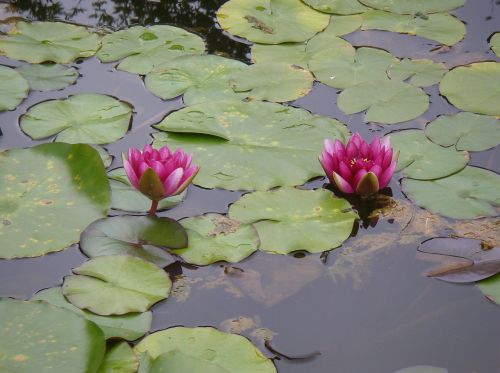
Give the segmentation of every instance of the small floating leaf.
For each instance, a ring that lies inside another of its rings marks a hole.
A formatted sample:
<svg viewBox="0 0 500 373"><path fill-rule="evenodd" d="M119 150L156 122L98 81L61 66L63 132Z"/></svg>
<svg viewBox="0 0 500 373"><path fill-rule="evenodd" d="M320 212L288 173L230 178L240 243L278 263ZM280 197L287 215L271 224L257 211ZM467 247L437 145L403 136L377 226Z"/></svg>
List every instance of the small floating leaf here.
<svg viewBox="0 0 500 373"><path fill-rule="evenodd" d="M97 373L133 373L137 372L139 362L132 349L126 342L118 342L106 351L106 354Z"/></svg>
<svg viewBox="0 0 500 373"><path fill-rule="evenodd" d="M29 85L25 78L17 71L6 66L0 65L0 81L2 82L0 86L0 111L11 110L15 109L22 101L23 99L27 97L29 90Z"/></svg>
<svg viewBox="0 0 500 373"><path fill-rule="evenodd" d="M313 8L317 10L322 12L335 14L342 15L347 15L358 14L370 9L363 5L357 0L302 0L307 4Z"/></svg>
<svg viewBox="0 0 500 373"><path fill-rule="evenodd" d="M425 59L416 59L414 60L406 58L398 62L393 63L387 70L387 74L390 79L403 81L409 79L409 84L420 87L425 87L433 85L439 82L445 73L448 71L443 63L434 63L433 61Z"/></svg>
<svg viewBox="0 0 500 373"><path fill-rule="evenodd" d="M362 3L372 8L394 13L405 14L412 14L423 13L425 14L443 12L449 11L464 5L466 0L441 0L437 1L433 0L389 0L358 0Z"/></svg>
<svg viewBox="0 0 500 373"><path fill-rule="evenodd" d="M499 58L500 56L500 32L496 32L491 38L489 43L492 50Z"/></svg>
<svg viewBox="0 0 500 373"><path fill-rule="evenodd" d="M38 65L24 65L16 69L28 80L31 89L41 91L50 91L62 89L74 83L77 79L79 75L78 71L74 68L56 64L42 64Z"/></svg>

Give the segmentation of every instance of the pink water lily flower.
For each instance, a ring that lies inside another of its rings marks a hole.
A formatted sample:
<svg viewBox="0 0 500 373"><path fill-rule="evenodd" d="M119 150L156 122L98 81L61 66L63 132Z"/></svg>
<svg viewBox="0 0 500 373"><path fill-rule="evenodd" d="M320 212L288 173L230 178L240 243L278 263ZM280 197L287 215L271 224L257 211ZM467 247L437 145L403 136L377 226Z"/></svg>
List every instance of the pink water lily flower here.
<svg viewBox="0 0 500 373"><path fill-rule="evenodd" d="M149 213L152 215L156 212L158 201L164 198L179 194L186 188L198 172L199 168L192 164L192 156L185 153L182 149L177 149L172 153L167 145L158 150L153 149L151 145L145 145L142 152L138 149L134 148L130 148L128 152L128 157L123 156L123 164L127 175L132 185L142 193L152 200L152 207Z"/></svg>
<svg viewBox="0 0 500 373"><path fill-rule="evenodd" d="M390 140L388 136L381 140L376 136L369 145L357 132L356 133L351 136L346 146L341 141L328 139L324 140L324 148L319 158L321 164L331 183L336 185L340 191L350 194L370 195L387 186L396 168L397 160L399 153L393 155L393 150L390 144Z"/></svg>

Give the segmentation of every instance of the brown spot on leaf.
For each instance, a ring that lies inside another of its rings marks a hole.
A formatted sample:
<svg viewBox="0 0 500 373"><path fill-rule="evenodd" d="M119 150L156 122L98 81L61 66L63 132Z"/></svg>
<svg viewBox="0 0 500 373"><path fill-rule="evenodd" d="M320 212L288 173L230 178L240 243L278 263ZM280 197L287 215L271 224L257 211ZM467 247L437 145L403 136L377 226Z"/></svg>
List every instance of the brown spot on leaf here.
<svg viewBox="0 0 500 373"><path fill-rule="evenodd" d="M219 235L226 235L236 232L240 226L240 223L236 221L223 216L218 216L220 217L213 218L212 221L215 225L214 229L207 235L211 237Z"/></svg>
<svg viewBox="0 0 500 373"><path fill-rule="evenodd" d="M23 362L27 360L28 358L28 356L21 354L17 354L19 355L15 355L13 359L17 362Z"/></svg>

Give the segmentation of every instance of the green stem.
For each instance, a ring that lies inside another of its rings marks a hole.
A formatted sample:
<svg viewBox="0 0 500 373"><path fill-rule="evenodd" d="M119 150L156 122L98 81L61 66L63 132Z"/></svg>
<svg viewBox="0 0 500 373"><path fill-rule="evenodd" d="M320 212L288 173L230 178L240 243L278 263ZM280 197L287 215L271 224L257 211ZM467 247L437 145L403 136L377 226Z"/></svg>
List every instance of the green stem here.
<svg viewBox="0 0 500 373"><path fill-rule="evenodd" d="M157 212L158 204L159 200L152 200L152 203L149 211L148 212L149 215L151 216L155 216L156 210Z"/></svg>

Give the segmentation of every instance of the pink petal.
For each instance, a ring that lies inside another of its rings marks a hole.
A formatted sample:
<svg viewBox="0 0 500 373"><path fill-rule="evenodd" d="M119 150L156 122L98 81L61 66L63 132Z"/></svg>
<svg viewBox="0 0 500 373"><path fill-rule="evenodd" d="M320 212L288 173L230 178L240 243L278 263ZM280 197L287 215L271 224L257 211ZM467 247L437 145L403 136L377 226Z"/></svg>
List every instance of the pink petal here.
<svg viewBox="0 0 500 373"><path fill-rule="evenodd" d="M373 159L377 158L379 154L381 149L381 145L380 140L378 136L377 136L375 137L374 137L370 145L369 158Z"/></svg>
<svg viewBox="0 0 500 373"><path fill-rule="evenodd" d="M384 155L384 158L381 165L383 169L385 169L389 166L393 159L393 152L392 148L386 151Z"/></svg>
<svg viewBox="0 0 500 373"><path fill-rule="evenodd" d="M166 159L170 157L171 155L170 149L169 149L168 145L166 145L159 149L159 152L161 159Z"/></svg>
<svg viewBox="0 0 500 373"><path fill-rule="evenodd" d="M360 134L356 132L353 135L350 139L348 144L349 146L349 143L353 143L359 149L364 141L360 135Z"/></svg>
<svg viewBox="0 0 500 373"><path fill-rule="evenodd" d="M159 179L163 182L168 175L170 175L166 172L165 168L161 162L157 161L151 161L151 167L156 174L158 175Z"/></svg>
<svg viewBox="0 0 500 373"><path fill-rule="evenodd" d="M345 180L349 181L351 180L353 175L352 174L351 169L346 165L344 161L340 161L339 164L339 173Z"/></svg>
<svg viewBox="0 0 500 373"><path fill-rule="evenodd" d="M138 188L139 184L139 179L134 170L131 164L127 159L123 159L123 165L128 178L132 185L136 188Z"/></svg>
<svg viewBox="0 0 500 373"><path fill-rule="evenodd" d="M333 172L333 178L336 185L342 192L350 194L354 193L354 190L350 184L343 178L338 174L335 172Z"/></svg>
<svg viewBox="0 0 500 373"><path fill-rule="evenodd" d="M360 155L361 153L362 158L367 158L369 153L369 148L368 144L364 141L362 141L358 147L359 149Z"/></svg>
<svg viewBox="0 0 500 373"><path fill-rule="evenodd" d="M369 169L369 172L372 172L379 180L382 173L382 167L380 165L376 164Z"/></svg>
<svg viewBox="0 0 500 373"><path fill-rule="evenodd" d="M339 140L337 138L334 143L334 153L335 155L336 153L340 160L341 159L345 158L346 154L345 151L345 147L343 143Z"/></svg>
<svg viewBox="0 0 500 373"><path fill-rule="evenodd" d="M396 168L397 162L393 160L390 165L382 174L379 178L380 189L385 188L389 183L391 179Z"/></svg>
<svg viewBox="0 0 500 373"><path fill-rule="evenodd" d="M324 152L320 155L319 160L326 174L329 175L333 170L333 164L332 159L326 151L322 151Z"/></svg>
<svg viewBox="0 0 500 373"><path fill-rule="evenodd" d="M353 159L357 157L359 152L358 149L358 148L354 142L350 141L349 142L346 148L346 155L348 159Z"/></svg>
<svg viewBox="0 0 500 373"><path fill-rule="evenodd" d="M149 164L145 163L147 162L143 162L138 165L137 164L136 173L138 175L139 179L145 171L149 168L150 168Z"/></svg>
<svg viewBox="0 0 500 373"><path fill-rule="evenodd" d="M330 154L333 154L335 151L335 144L333 140L329 139L325 139L324 142L324 151L325 151Z"/></svg>
<svg viewBox="0 0 500 373"><path fill-rule="evenodd" d="M188 170L188 172L190 175L190 176L186 178L174 193L174 195L178 194L185 190L186 188L191 182L196 175L198 173L199 169L198 167L193 167Z"/></svg>
<svg viewBox="0 0 500 373"><path fill-rule="evenodd" d="M177 168L170 174L164 182L164 186L165 194L164 192L165 197L171 196L178 188L183 176L184 172L182 168Z"/></svg>
<svg viewBox="0 0 500 373"><path fill-rule="evenodd" d="M362 177L368 173L365 169L360 169L355 175L353 180L352 185L357 186L358 186L359 181L363 178Z"/></svg>
<svg viewBox="0 0 500 373"><path fill-rule="evenodd" d="M390 140L390 136L385 136L381 141L381 146L387 150L391 148Z"/></svg>

